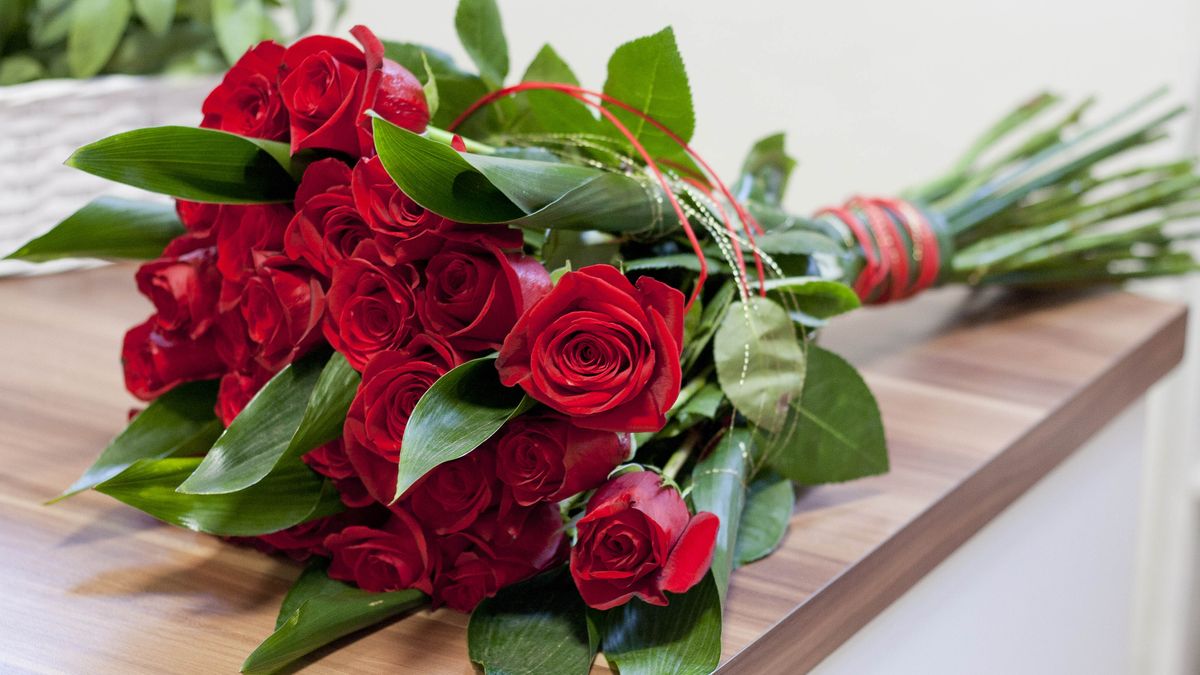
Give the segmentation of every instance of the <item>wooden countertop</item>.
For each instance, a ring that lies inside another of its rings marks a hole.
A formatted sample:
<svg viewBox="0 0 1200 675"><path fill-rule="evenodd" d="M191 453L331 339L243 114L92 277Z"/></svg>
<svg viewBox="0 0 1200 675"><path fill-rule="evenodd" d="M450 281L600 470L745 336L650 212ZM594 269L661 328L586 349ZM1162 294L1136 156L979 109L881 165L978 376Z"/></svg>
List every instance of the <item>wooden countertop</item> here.
<svg viewBox="0 0 1200 675"><path fill-rule="evenodd" d="M724 632L724 673L800 672L809 669L890 603L1174 366L1183 355L1185 308L1124 293L1018 297L998 292L971 294L960 289L933 292L901 306L840 319L821 339L861 366L882 407L893 469L885 476L807 490L800 499L782 550L734 574ZM135 294L131 268L121 266L38 278L0 279L0 601L0 672L236 672L243 658L272 630L278 605L299 568L291 564L164 525L100 494L87 493L50 507L41 505L75 479L123 424L133 400L122 391L118 345L125 329L149 313L149 305ZM417 613L309 658L304 672L470 673L465 643L466 615L444 611Z"/></svg>

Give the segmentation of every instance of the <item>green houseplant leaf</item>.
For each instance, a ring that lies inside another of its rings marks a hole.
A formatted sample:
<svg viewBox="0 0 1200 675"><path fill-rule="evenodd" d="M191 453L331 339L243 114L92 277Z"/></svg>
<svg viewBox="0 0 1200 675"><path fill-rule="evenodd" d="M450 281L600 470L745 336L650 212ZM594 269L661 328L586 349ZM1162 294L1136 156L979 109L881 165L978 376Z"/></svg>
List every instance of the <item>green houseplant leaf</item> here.
<svg viewBox="0 0 1200 675"><path fill-rule="evenodd" d="M455 24L461 43L472 60L477 66L484 81L493 89L500 87L508 73L509 65L508 48L502 25L500 13L495 0L461 0L456 11Z"/></svg>
<svg viewBox="0 0 1200 675"><path fill-rule="evenodd" d="M561 92L532 90L522 93L519 117L512 125L510 131L517 133L600 133L600 124L585 104ZM522 82L551 82L578 86L579 82L571 69L550 45L545 44L530 64L522 78Z"/></svg>
<svg viewBox="0 0 1200 675"><path fill-rule="evenodd" d="M217 391L217 382L207 381L180 385L156 399L134 418L125 429L113 439L89 469L54 501L60 500L97 485L121 473L136 461L199 454L207 450L221 432L223 426L213 413Z"/></svg>
<svg viewBox="0 0 1200 675"><path fill-rule="evenodd" d="M768 291L787 294L786 304L789 309L801 312L807 316L822 320L860 308L861 302L856 293L848 286L840 282L812 277L787 277L767 280L765 287Z"/></svg>
<svg viewBox="0 0 1200 675"><path fill-rule="evenodd" d="M176 7L176 0L134 0L133 5L138 16L150 31L157 36L163 36L168 32L174 19Z"/></svg>
<svg viewBox="0 0 1200 675"><path fill-rule="evenodd" d="M101 71L114 53L129 23L133 10L130 0L75 0L70 9L71 19L67 48L67 63L72 76L78 78L92 77Z"/></svg>
<svg viewBox="0 0 1200 675"><path fill-rule="evenodd" d="M608 663L615 665L622 675L657 675L664 672L679 675L706 675L715 670L720 660L721 644L721 603L712 575L708 573L702 581L686 593L677 595L668 594L669 605L662 607L653 606L636 599L624 605L604 612L602 616L603 650Z"/></svg>
<svg viewBox="0 0 1200 675"><path fill-rule="evenodd" d="M398 470L396 499L402 495L426 473L441 464L465 456L486 441L510 419L522 413L532 405L519 388L506 388L500 383L494 355L479 358L463 363L438 379L418 401L405 427Z"/></svg>
<svg viewBox="0 0 1200 675"><path fill-rule="evenodd" d="M786 534L795 503L795 494L792 482L771 470L759 471L746 491L745 501L737 533L734 560L734 567L745 565L765 557L778 548Z"/></svg>
<svg viewBox="0 0 1200 675"><path fill-rule="evenodd" d="M889 466L882 422L875 399L857 371L841 357L811 344L808 349L808 375L801 400L791 406L790 414L794 419L794 432L763 439L770 465L786 478L807 484L838 482L886 472Z"/></svg>
<svg viewBox="0 0 1200 675"><path fill-rule="evenodd" d="M44 235L29 241L7 258L40 261L69 257L88 257L117 260L122 259L152 259L160 255L167 244L185 231L172 205L146 202L101 196L65 219Z"/></svg>
<svg viewBox="0 0 1200 675"><path fill-rule="evenodd" d="M309 355L287 366L266 383L217 440L194 473L178 487L180 492L191 494L222 494L245 489L262 480L282 464L298 459L304 453L340 436L346 413L356 390L359 376L339 353L327 358L323 352Z"/></svg>
<svg viewBox="0 0 1200 675"><path fill-rule="evenodd" d="M495 597L484 600L472 613L468 630L468 643L471 660L480 665L485 673L513 675L539 675L543 673L589 673L597 651L599 636L588 618L587 608L578 594L567 569L563 566L518 584L504 588Z"/></svg>
<svg viewBox="0 0 1200 675"><path fill-rule="evenodd" d="M759 139L752 147L743 164L739 178L733 187L733 193L741 201L754 201L766 205L776 207L780 206L791 174L796 165L796 160L787 154L785 148L785 136L782 132Z"/></svg>
<svg viewBox="0 0 1200 675"><path fill-rule="evenodd" d="M604 93L645 113L671 131L685 142L690 141L695 125L695 121L690 88L683 62L678 50L672 28L668 27L657 33L631 41L618 47L610 58ZM605 107L622 122L652 155L683 159L685 155L679 146L666 135L642 118L617 106L607 103Z"/></svg>
<svg viewBox="0 0 1200 675"><path fill-rule="evenodd" d="M719 382L727 397L740 412L756 424L772 431L779 431L786 421L790 404L800 399L805 381L805 354L798 341L791 319L782 307L770 299L754 296L731 305L714 337L713 353Z"/></svg>
<svg viewBox="0 0 1200 675"><path fill-rule="evenodd" d="M264 38L263 27L266 16L263 0L212 0L212 9L213 29L219 46L228 63L234 63L250 48Z"/></svg>
<svg viewBox="0 0 1200 675"><path fill-rule="evenodd" d="M306 521L341 511L343 507L337 492L331 483L298 461L287 463L250 488L229 494L194 495L177 492L177 487L200 465L199 457L136 460L118 475L95 486L97 490L163 521L192 530L223 536L251 536L275 532Z"/></svg>
<svg viewBox="0 0 1200 675"><path fill-rule="evenodd" d="M149 191L200 202L233 203L291 202L296 184L288 170L301 170L292 166L287 144L244 137L216 130L177 126L165 126L133 130L107 137L76 150L67 161L68 165L103 178Z"/></svg>
<svg viewBox="0 0 1200 675"><path fill-rule="evenodd" d="M409 590L386 593L369 593L342 582L328 579L324 563L313 563L303 572L283 602L274 633L249 655L242 666L242 672L251 675L273 673L299 658L337 639L417 608L425 603L427 597L419 591Z"/></svg>

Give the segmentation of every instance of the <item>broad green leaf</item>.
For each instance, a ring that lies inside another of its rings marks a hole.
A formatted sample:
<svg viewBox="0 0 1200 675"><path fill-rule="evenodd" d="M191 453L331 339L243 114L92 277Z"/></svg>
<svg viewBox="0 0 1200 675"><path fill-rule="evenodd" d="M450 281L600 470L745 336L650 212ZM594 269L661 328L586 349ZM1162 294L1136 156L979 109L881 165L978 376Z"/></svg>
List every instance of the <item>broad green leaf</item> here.
<svg viewBox="0 0 1200 675"><path fill-rule="evenodd" d="M248 50L264 38L263 30L265 11L262 0L212 0L212 13L213 29L219 46L228 63L233 64Z"/></svg>
<svg viewBox="0 0 1200 675"><path fill-rule="evenodd" d="M35 48L42 49L58 45L61 57L61 43L66 40L72 24L73 4L65 0L55 3L44 3L35 1L37 9L29 13L29 21L27 37L30 45ZM69 67L63 59L59 64L65 75ZM10 3L0 3L0 8L10 7ZM20 3L14 3L14 10Z"/></svg>
<svg viewBox="0 0 1200 675"><path fill-rule="evenodd" d="M216 382L207 381L180 385L153 401L131 421L127 427L113 439L89 469L54 501L60 500L97 485L119 474L136 461L146 459L159 459L176 456L196 455L205 452L221 432L221 424L213 412L217 390Z"/></svg>
<svg viewBox="0 0 1200 675"><path fill-rule="evenodd" d="M486 441L510 419L524 412L531 404L520 388L506 388L500 383L493 354L463 363L438 379L418 401L405 427L398 470L396 499L402 495L426 473L441 464L465 456Z"/></svg>
<svg viewBox="0 0 1200 675"><path fill-rule="evenodd" d="M242 673L257 675L276 672L295 660L340 638L417 608L426 603L426 596L416 589L385 593L370 593L327 577L324 564L316 563L306 569L284 601L275 630L242 664Z"/></svg>
<svg viewBox="0 0 1200 675"><path fill-rule="evenodd" d="M508 73L509 65L508 48L501 21L500 13L495 0L460 0L455 17L455 24L459 38L467 53L479 69L481 76L491 89L499 89Z"/></svg>
<svg viewBox="0 0 1200 675"><path fill-rule="evenodd" d="M172 205L137 201L111 197L100 197L88 204L43 235L28 242L6 257L34 261L43 261L69 257L88 257L117 260L124 259L152 259L160 255L167 244L185 231Z"/></svg>
<svg viewBox="0 0 1200 675"><path fill-rule="evenodd" d="M258 139L252 139L216 130L177 126L165 126L139 129L110 136L76 150L67 161L68 165L103 178L149 191L200 202L233 203L291 202L296 184L290 174L289 150L286 144Z"/></svg>
<svg viewBox="0 0 1200 675"><path fill-rule="evenodd" d="M445 127L452 123L469 105L488 93L488 87L479 76L461 70L449 55L442 51L423 45L385 41L385 56L408 69L427 85L428 81L424 68L424 60L428 62L433 76L436 80L438 91L438 104L436 112L431 112L431 124L438 127ZM482 138L498 126L495 120L496 111L503 108L502 102L496 102L501 104L499 108L489 106L481 110L464 123L458 130L461 134Z"/></svg>
<svg viewBox="0 0 1200 675"><path fill-rule="evenodd" d="M625 175L567 164L456 151L444 143L402 129L377 117L374 121L375 142L381 161L391 177L406 194L424 207L453 220L470 223L509 223L520 227L595 230L614 232L638 232L664 226L652 196L641 182Z"/></svg>
<svg viewBox="0 0 1200 675"><path fill-rule="evenodd" d="M97 490L163 521L193 530L223 536L251 536L275 532L309 520L339 512L343 509L338 493L332 484L298 461L284 465L250 488L235 493L195 495L177 492L177 488L201 463L200 457L138 460L118 475L95 486Z"/></svg>
<svg viewBox="0 0 1200 675"><path fill-rule="evenodd" d="M785 152L785 136L782 132L759 139L752 147L743 164L740 176L732 191L740 201L753 201L776 207L780 206L792 171L796 165L796 161Z"/></svg>
<svg viewBox="0 0 1200 675"><path fill-rule="evenodd" d="M484 600L471 615L468 631L469 658L481 666L485 674L524 675L541 675L547 673L589 673L597 651L599 636L592 630L586 607L573 584L571 576L564 566L521 583L504 588L495 597Z"/></svg>
<svg viewBox="0 0 1200 675"><path fill-rule="evenodd" d="M790 310L798 310L806 315L820 319L825 319L851 311L861 306L861 302L853 290L843 283L814 277L788 277L779 279L771 279L763 286L769 291L787 295L782 304Z"/></svg>
<svg viewBox="0 0 1200 675"><path fill-rule="evenodd" d="M163 36L168 32L174 19L176 6L176 0L133 0L134 7L139 18L154 35Z"/></svg>
<svg viewBox="0 0 1200 675"><path fill-rule="evenodd" d="M621 45L609 59L604 93L647 114L686 142L691 139L695 124L691 93L684 65L676 44L673 30L669 27L657 33ZM668 157L683 157L680 147L667 136L641 117L611 104L604 104L653 155Z"/></svg>
<svg viewBox="0 0 1200 675"><path fill-rule="evenodd" d="M807 484L838 482L887 472L889 465L883 428L877 404L866 384L854 368L838 355L810 344L808 348L808 375L801 400L792 406L791 418L784 433L775 434L762 440L771 466L786 478Z"/></svg>
<svg viewBox="0 0 1200 675"><path fill-rule="evenodd" d="M718 516L720 523L713 556L711 574L723 606L732 571L735 566L735 549L745 501L747 487L755 470L756 447L753 433L749 429L736 428L730 430L709 454L697 463L692 475L691 500L697 512L706 511Z"/></svg>
<svg viewBox="0 0 1200 675"><path fill-rule="evenodd" d="M844 252L845 248L828 236L817 231L796 229L768 230L766 233L755 238L755 244L763 252L774 255L810 255L818 253L838 254Z"/></svg>
<svg viewBox="0 0 1200 675"><path fill-rule="evenodd" d="M621 675L658 675L664 673L675 675L707 675L715 670L720 660L721 644L721 603L712 575L707 573L702 581L686 593L678 595L668 594L669 604L663 607L653 606L637 599L602 614L602 647L607 661L618 669Z"/></svg>
<svg viewBox="0 0 1200 675"><path fill-rule="evenodd" d="M657 269L683 269L698 272L700 268L699 258L693 253L681 253L639 258L625 262L624 267L625 271L633 271ZM710 274L724 274L728 269L723 262L705 255L708 270Z"/></svg>
<svg viewBox="0 0 1200 675"><path fill-rule="evenodd" d="M281 465L297 460L304 453L340 436L345 416L357 387L358 375L339 354L326 360L325 351L307 356L287 366L274 376L253 398L218 439L195 472L179 486L180 492L190 494L223 494L245 489L262 480Z"/></svg>
<svg viewBox="0 0 1200 675"><path fill-rule="evenodd" d="M530 90L521 94L519 119L512 125L511 131L518 134L563 133L598 133L600 129L599 122L585 104L563 92ZM544 82L568 84L578 86L579 82L569 67L550 45L545 44L530 64L522 78L522 82Z"/></svg>
<svg viewBox="0 0 1200 675"><path fill-rule="evenodd" d="M33 57L23 54L19 54L0 59L0 86L5 86L22 83L38 79L45 76L45 70L41 63Z"/></svg>
<svg viewBox="0 0 1200 675"><path fill-rule="evenodd" d="M781 306L768 298L752 296L745 301L732 304L714 337L713 353L718 379L725 394L737 410L757 425L772 431L779 431L787 419L790 405L801 398L805 380L805 354L798 341L791 319Z"/></svg>
<svg viewBox="0 0 1200 675"><path fill-rule="evenodd" d="M775 550L782 543L794 508L795 496L792 482L767 469L759 473L752 481L746 493L745 500L737 533L734 561L734 567L745 565L765 557Z"/></svg>
<svg viewBox="0 0 1200 675"><path fill-rule="evenodd" d="M76 0L71 7L71 24L68 36L67 59L72 76L78 78L89 78L100 72L111 57L127 27L132 14L131 0Z"/></svg>

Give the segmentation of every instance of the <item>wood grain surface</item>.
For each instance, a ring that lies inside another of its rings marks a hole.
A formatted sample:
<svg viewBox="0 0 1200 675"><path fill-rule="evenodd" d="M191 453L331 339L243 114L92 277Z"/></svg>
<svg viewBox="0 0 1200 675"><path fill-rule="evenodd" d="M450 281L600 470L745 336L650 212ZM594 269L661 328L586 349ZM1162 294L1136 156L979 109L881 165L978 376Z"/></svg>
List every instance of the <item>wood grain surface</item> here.
<svg viewBox="0 0 1200 675"><path fill-rule="evenodd" d="M1043 296L946 290L888 309L864 312L839 320L821 340L861 366L883 409L893 470L884 476L804 491L781 551L735 573L725 620L723 673L797 673L810 668L879 612L1169 370L1182 357L1185 309L1124 293ZM279 602L299 570L295 565L159 523L100 494L87 493L53 506L42 505L75 479L123 424L134 401L122 390L118 353L122 333L151 310L134 292L131 267L115 267L37 278L0 280L0 672L139 673L235 673L244 657L272 630ZM304 672L472 673L465 646L466 615L423 611L320 651L300 665Z"/></svg>

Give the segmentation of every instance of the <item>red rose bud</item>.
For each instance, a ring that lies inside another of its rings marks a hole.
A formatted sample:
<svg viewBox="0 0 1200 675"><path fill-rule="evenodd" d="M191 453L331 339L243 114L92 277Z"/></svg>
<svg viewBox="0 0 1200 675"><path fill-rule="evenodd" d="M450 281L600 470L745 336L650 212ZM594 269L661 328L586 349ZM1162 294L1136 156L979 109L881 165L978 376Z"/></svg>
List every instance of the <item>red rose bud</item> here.
<svg viewBox="0 0 1200 675"><path fill-rule="evenodd" d="M277 88L278 71L285 51L284 47L271 41L264 41L247 51L228 71L219 85L211 92L202 105L203 119L201 127L217 129L245 136L275 140L285 138L288 132L288 117Z"/></svg>
<svg viewBox="0 0 1200 675"><path fill-rule="evenodd" d="M283 251L283 235L293 214L289 206L277 204L265 204L245 206L222 206L215 226L218 256L217 267L228 281L244 281L265 258L277 255ZM222 309L229 308L229 302L237 301L235 296L226 302Z"/></svg>
<svg viewBox="0 0 1200 675"><path fill-rule="evenodd" d="M331 578L356 583L361 589L371 592L387 592L413 588L429 593L432 589L430 578L435 565L426 537L419 523L403 509L394 509L391 518L379 529L362 526L353 526L326 538L325 543L333 558L327 573Z"/></svg>
<svg viewBox="0 0 1200 675"><path fill-rule="evenodd" d="M206 241L190 235L184 235L171 243L162 258L141 265L135 276L139 291L154 304L159 327L166 331L180 331L195 339L208 330L216 318L222 283L222 277L216 266L216 249Z"/></svg>
<svg viewBox="0 0 1200 675"><path fill-rule="evenodd" d="M355 369L361 371L374 354L403 347L420 328L416 312L415 290L419 281L418 271L410 265L388 267L377 261L352 257L335 265L328 295L328 320L324 327L326 338L349 362Z"/></svg>
<svg viewBox="0 0 1200 675"><path fill-rule="evenodd" d="M334 483L344 504L353 508L376 504L376 500L369 494L346 455L342 439L338 439L311 451L302 456L302 460L316 472L331 479Z"/></svg>
<svg viewBox="0 0 1200 675"><path fill-rule="evenodd" d="M491 447L485 446L476 450L461 458L443 464L433 469L405 494L404 502L428 529L437 534L442 535L460 531L470 526L488 509L497 503L499 495L496 483L495 459Z"/></svg>
<svg viewBox="0 0 1200 675"><path fill-rule="evenodd" d="M674 488L663 485L661 477L654 472L640 471L621 475L600 488L589 501L585 515L578 522L578 539L571 552L570 569L581 596L588 605L597 609L608 609L625 603L635 595L653 605L668 605L664 592L683 593L699 582L711 565L720 520L711 513L701 512L691 517L681 496Z"/></svg>
<svg viewBox="0 0 1200 675"><path fill-rule="evenodd" d="M143 400L150 400L184 382L215 378L223 372L224 366L216 353L212 330L193 340L185 333L163 331L158 326L158 320L153 316L145 322L129 330L125 335L122 352L126 388L133 395Z"/></svg>
<svg viewBox="0 0 1200 675"><path fill-rule="evenodd" d="M679 360L683 334L684 297L679 291L648 277L639 278L636 287L611 265L593 265L564 275L552 291L525 312L502 345L496 367L505 386L520 385L530 397L574 418L579 426L601 430L639 432L660 430L666 423L665 415L678 397L681 377Z"/></svg>
<svg viewBox="0 0 1200 675"><path fill-rule="evenodd" d="M320 328L325 308L324 292L318 279L311 271L286 258L278 257L265 261L254 276L247 281L243 291L240 306L250 340L257 345L256 360L263 368L277 370L303 353L322 338Z"/></svg>
<svg viewBox="0 0 1200 675"><path fill-rule="evenodd" d="M580 428L564 416L548 412L541 414L526 414L507 423L498 436L496 443L496 458L497 475L508 487L513 500L519 505L528 506L540 501L556 502L600 485L614 468L627 458L630 450L629 435Z"/></svg>
<svg viewBox="0 0 1200 675"><path fill-rule="evenodd" d="M425 267L426 284L418 305L419 314L426 329L443 336L458 349L469 352L498 349L523 311L549 292L552 286L549 275L539 261L519 253L506 253L495 247L460 243L448 243Z"/></svg>
<svg viewBox="0 0 1200 675"><path fill-rule="evenodd" d="M357 210L351 192L351 169L339 160L330 158L317 161L307 167L297 190L294 204L296 213L287 227L284 237L284 247L288 256L296 260L302 260L327 279L335 264L353 255L360 244L371 237L372 233Z"/></svg>
<svg viewBox="0 0 1200 675"><path fill-rule="evenodd" d="M245 407L257 392L271 379L273 372L251 364L249 371L235 371L229 372L222 376L220 381L215 411L224 426L228 427L233 420Z"/></svg>

